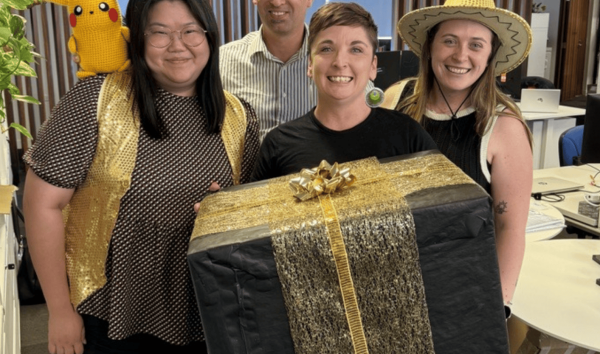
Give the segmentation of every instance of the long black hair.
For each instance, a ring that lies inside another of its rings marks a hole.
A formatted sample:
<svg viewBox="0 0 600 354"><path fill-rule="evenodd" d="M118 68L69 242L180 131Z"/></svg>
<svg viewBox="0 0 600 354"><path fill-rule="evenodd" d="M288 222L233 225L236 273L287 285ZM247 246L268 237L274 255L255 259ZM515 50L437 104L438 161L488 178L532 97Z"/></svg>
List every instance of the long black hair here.
<svg viewBox="0 0 600 354"><path fill-rule="evenodd" d="M225 113L225 100L219 70L219 37L218 27L211 7L206 0L130 0L127 7L125 21L130 30L129 54L132 66L132 95L134 103L139 109L141 124L150 137L157 138L162 138L160 131L161 120L154 103L158 88L145 59L145 43L144 32L146 28L148 14L153 5L161 1L181 1L186 4L194 17L206 31L206 40L209 46L210 54L208 61L204 69L196 81L196 92L198 100L206 115L209 131L216 133L220 131Z"/></svg>

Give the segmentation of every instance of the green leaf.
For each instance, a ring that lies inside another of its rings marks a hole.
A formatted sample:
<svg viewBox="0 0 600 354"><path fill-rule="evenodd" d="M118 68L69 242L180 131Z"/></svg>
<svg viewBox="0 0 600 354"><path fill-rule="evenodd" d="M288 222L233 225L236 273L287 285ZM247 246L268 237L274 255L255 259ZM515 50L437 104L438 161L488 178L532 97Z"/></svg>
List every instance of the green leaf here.
<svg viewBox="0 0 600 354"><path fill-rule="evenodd" d="M10 30L14 37L18 39L22 38L24 34L24 23L23 19L19 16L13 16L10 20L9 22Z"/></svg>
<svg viewBox="0 0 600 354"><path fill-rule="evenodd" d="M3 27L8 27L9 21L12 17L12 15L10 11L12 9L8 6L5 6L1 4L0 5L0 26Z"/></svg>
<svg viewBox="0 0 600 354"><path fill-rule="evenodd" d="M13 49L14 55L17 58L21 57L20 56L20 50L22 45L21 45L20 41L16 39L11 37L10 39L9 37L9 43L8 45Z"/></svg>
<svg viewBox="0 0 600 354"><path fill-rule="evenodd" d="M34 2L31 0L2 0L3 4L7 5L18 10L23 10L28 9L26 8Z"/></svg>
<svg viewBox="0 0 600 354"><path fill-rule="evenodd" d="M8 41L12 34L9 28L5 27L0 27L0 45L5 45Z"/></svg>
<svg viewBox="0 0 600 354"><path fill-rule="evenodd" d="M20 89L19 91L18 87L11 83L9 83L7 87L11 96L20 95Z"/></svg>
<svg viewBox="0 0 600 354"><path fill-rule="evenodd" d="M19 59L14 57L12 58L11 58L4 63L3 74L3 75L12 74L16 68L19 63Z"/></svg>
<svg viewBox="0 0 600 354"><path fill-rule="evenodd" d="M5 118L5 113L3 108L5 107L0 107L3 109L0 109L0 122L3 122Z"/></svg>
<svg viewBox="0 0 600 354"><path fill-rule="evenodd" d="M8 89L11 84L10 76L2 76L5 78L0 81L0 94L4 89Z"/></svg>
<svg viewBox="0 0 600 354"><path fill-rule="evenodd" d="M32 45L27 39L25 36L18 41L19 45L19 57L20 59L29 63L33 61L33 54L31 53Z"/></svg>
<svg viewBox="0 0 600 354"><path fill-rule="evenodd" d="M11 95L13 99L24 102L32 104L36 104L38 105L41 103L35 98L30 96L24 95Z"/></svg>
<svg viewBox="0 0 600 354"><path fill-rule="evenodd" d="M23 61L19 64L19 67L14 71L14 75L16 75L28 77L37 77L37 75L34 69L27 63Z"/></svg>
<svg viewBox="0 0 600 354"><path fill-rule="evenodd" d="M10 127L15 129L25 136L31 139L33 139L32 135L29 132L25 127L17 123L12 123L11 122Z"/></svg>

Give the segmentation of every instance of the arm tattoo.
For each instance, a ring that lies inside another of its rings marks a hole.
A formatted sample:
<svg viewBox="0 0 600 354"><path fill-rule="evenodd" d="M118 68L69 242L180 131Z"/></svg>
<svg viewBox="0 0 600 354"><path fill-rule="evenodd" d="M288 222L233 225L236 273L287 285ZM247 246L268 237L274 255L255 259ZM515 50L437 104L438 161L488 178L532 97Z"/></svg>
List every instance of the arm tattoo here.
<svg viewBox="0 0 600 354"><path fill-rule="evenodd" d="M494 208L496 213L498 214L502 214L506 212L507 212L507 202L505 201L500 201Z"/></svg>

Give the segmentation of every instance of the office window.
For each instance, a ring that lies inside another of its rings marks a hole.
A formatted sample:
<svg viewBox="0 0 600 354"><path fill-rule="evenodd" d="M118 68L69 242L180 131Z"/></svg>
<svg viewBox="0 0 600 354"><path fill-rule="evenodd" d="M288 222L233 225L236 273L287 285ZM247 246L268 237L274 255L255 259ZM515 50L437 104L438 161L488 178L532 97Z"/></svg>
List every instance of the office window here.
<svg viewBox="0 0 600 354"><path fill-rule="evenodd" d="M393 16L393 4L392 0L379 0L375 1L371 0L335 0L341 2L355 2L371 13L378 28L378 35L380 40L385 39L391 40L393 34L395 30L395 24L392 24ZM306 23L310 23L310 18L317 9L324 4L331 2L328 0L314 0L313 5L308 9L306 17Z"/></svg>

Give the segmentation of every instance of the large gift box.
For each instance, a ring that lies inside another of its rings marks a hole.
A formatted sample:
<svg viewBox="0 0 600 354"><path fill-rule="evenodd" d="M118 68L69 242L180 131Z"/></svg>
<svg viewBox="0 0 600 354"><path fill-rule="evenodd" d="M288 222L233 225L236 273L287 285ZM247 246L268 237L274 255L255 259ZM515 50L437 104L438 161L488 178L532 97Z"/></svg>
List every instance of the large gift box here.
<svg viewBox="0 0 600 354"><path fill-rule="evenodd" d="M188 260L201 314L204 331L210 353L387 353L509 353L494 237L493 216L489 195L440 153L422 153L380 161L369 159L344 164L357 179L354 184L337 192L302 201L295 198L288 183L295 175L230 188L205 198L201 205L188 251Z"/></svg>

